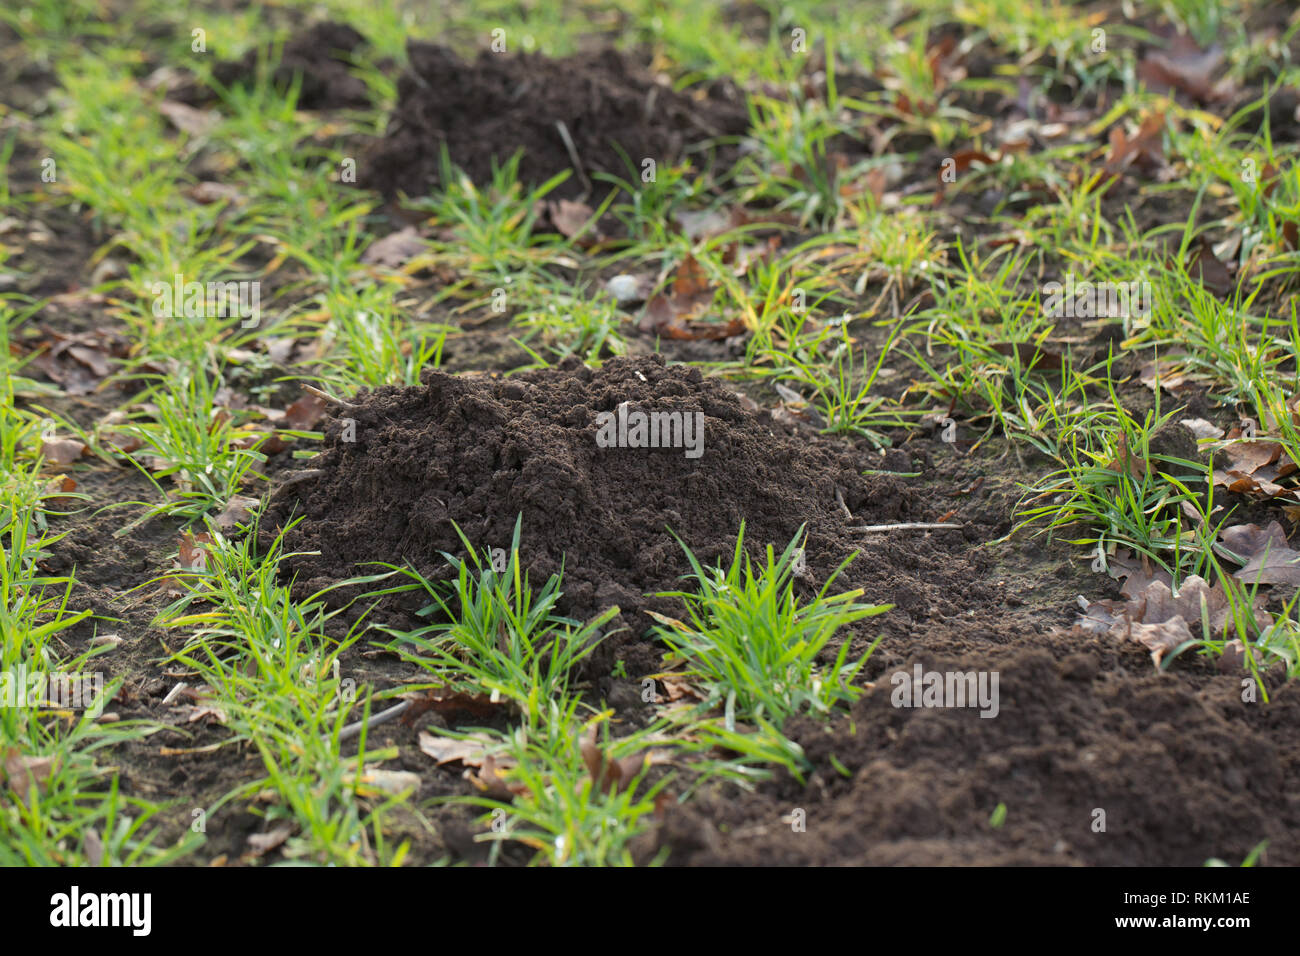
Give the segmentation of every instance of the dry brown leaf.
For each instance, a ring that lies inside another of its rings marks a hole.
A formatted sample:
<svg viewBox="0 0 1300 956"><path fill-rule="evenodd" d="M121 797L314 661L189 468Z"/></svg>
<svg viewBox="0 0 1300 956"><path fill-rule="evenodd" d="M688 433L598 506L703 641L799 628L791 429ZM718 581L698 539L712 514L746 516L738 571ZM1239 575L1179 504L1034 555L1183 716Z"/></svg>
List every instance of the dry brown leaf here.
<svg viewBox="0 0 1300 956"><path fill-rule="evenodd" d="M128 347L110 333L101 331L70 333L48 330L46 338L30 360L28 367L43 374L53 382L59 385L70 395L77 396L91 394L111 371L111 358L125 356ZM17 344L11 343L11 352Z"/></svg>
<svg viewBox="0 0 1300 956"><path fill-rule="evenodd" d="M1231 605L1220 584L1211 588L1203 578L1194 575L1186 577L1176 593L1164 581L1153 580L1126 601L1079 599L1084 611L1076 625L1087 631L1109 635L1141 644L1149 650L1155 664L1159 666L1163 656L1201 633L1203 617L1208 620L1211 635L1223 635L1232 623ZM1253 609L1256 626L1261 630L1272 625L1272 618L1263 608L1263 595L1258 595Z"/></svg>
<svg viewBox="0 0 1300 956"><path fill-rule="evenodd" d="M311 430L320 420L324 415L327 409L327 404L323 398L310 394L306 394L294 401L286 408L283 423L283 427L294 430Z"/></svg>
<svg viewBox="0 0 1300 956"><path fill-rule="evenodd" d="M745 328L743 321L737 319L724 323L694 320L715 300L704 269L693 256L688 255L676 268L669 289L653 296L646 304L638 326L641 331L671 339L686 340L717 340L740 334Z"/></svg>
<svg viewBox="0 0 1300 956"><path fill-rule="evenodd" d="M223 510L215 519L215 523L220 530L229 531L249 520L253 509L259 504L259 499L246 496L235 495L228 501L226 506Z"/></svg>
<svg viewBox="0 0 1300 956"><path fill-rule="evenodd" d="M682 700L705 700L705 693L689 682L662 675L659 680L663 686L666 701L670 703Z"/></svg>
<svg viewBox="0 0 1300 956"><path fill-rule="evenodd" d="M585 203L564 199L544 202L544 209L551 223L560 234L566 238L573 238L581 233L594 214L594 209ZM578 245L593 245L599 238L595 233L594 227L583 235L583 241Z"/></svg>
<svg viewBox="0 0 1300 956"><path fill-rule="evenodd" d="M1163 134L1165 123L1165 113L1155 112L1144 118L1135 134L1130 138L1120 124L1110 130L1109 137L1110 151L1103 167L1113 178L1121 175L1131 167L1135 167L1145 175L1151 176L1161 172L1167 167L1163 149Z"/></svg>
<svg viewBox="0 0 1300 956"><path fill-rule="evenodd" d="M1139 370L1139 381L1154 393L1160 387L1172 394L1184 390L1191 384L1190 379L1176 363L1164 360L1145 363Z"/></svg>
<svg viewBox="0 0 1300 956"><path fill-rule="evenodd" d="M500 715L501 711L509 705L503 701L495 701L488 695L462 692L427 691L402 694L400 699L412 701L412 706L400 717L403 723L410 726L423 714L431 711L443 716L467 715L479 718L492 718Z"/></svg>
<svg viewBox="0 0 1300 956"><path fill-rule="evenodd" d="M1223 51L1217 44L1203 51L1188 35L1178 34L1165 50L1150 49L1137 64L1137 77L1154 93L1182 92L1203 104L1209 104L1229 97L1233 89L1228 79L1217 83L1212 78L1224 61Z"/></svg>
<svg viewBox="0 0 1300 956"><path fill-rule="evenodd" d="M1272 521L1265 528L1253 523L1225 528L1219 534L1224 549L1239 563L1244 563L1269 551L1274 552L1290 548L1284 531L1278 522Z"/></svg>
<svg viewBox="0 0 1300 956"><path fill-rule="evenodd" d="M47 783L57 763L57 756L40 756L24 754L15 747L6 747L3 752L3 760L0 764L0 774L7 788L26 806L29 798L31 789L34 785L40 792Z"/></svg>
<svg viewBox="0 0 1300 956"><path fill-rule="evenodd" d="M42 454L47 464L58 466L65 466L71 464L87 452L88 446L79 440L66 438L43 439L42 446Z"/></svg>
<svg viewBox="0 0 1300 956"><path fill-rule="evenodd" d="M1280 443L1260 439L1242 440L1240 428L1234 428L1228 434L1229 443L1222 448L1226 462L1225 467L1214 469L1212 475L1215 485L1224 487L1235 493L1269 497L1292 495L1294 491L1279 484L1279 480L1296 472L1297 466L1284 453Z"/></svg>
<svg viewBox="0 0 1300 956"><path fill-rule="evenodd" d="M629 755L617 760L609 759L599 746L597 728L593 726L580 743L581 753L595 788L603 793L618 792L627 788L641 772L648 762L648 755L644 751Z"/></svg>
<svg viewBox="0 0 1300 956"><path fill-rule="evenodd" d="M179 563L183 569L188 570L202 571L206 569L208 547L212 542L211 535L205 532L195 535L187 530L178 541Z"/></svg>
<svg viewBox="0 0 1300 956"><path fill-rule="evenodd" d="M227 714L217 706L210 704L202 704L192 707L185 719L184 723L194 723L210 717L217 723L224 726L227 722Z"/></svg>
<svg viewBox="0 0 1300 956"><path fill-rule="evenodd" d="M1128 549L1124 549L1107 558L1107 570L1111 577L1124 580L1120 592L1127 598L1135 597L1154 581L1161 581L1168 586L1172 586L1172 577L1166 569L1153 565L1145 555L1138 556Z"/></svg>
<svg viewBox="0 0 1300 956"><path fill-rule="evenodd" d="M186 104L169 100L164 100L158 104L158 111L176 129L195 137L205 136L220 121L220 115L212 110L200 110Z"/></svg>
<svg viewBox="0 0 1300 956"><path fill-rule="evenodd" d="M230 184L212 181L200 181L185 191L189 197L200 204L207 205L223 201L233 202L242 199L242 194L238 188Z"/></svg>
<svg viewBox="0 0 1300 956"><path fill-rule="evenodd" d="M413 226L408 226L371 243L362 254L360 260L363 263L398 269L425 250L426 244Z"/></svg>
<svg viewBox="0 0 1300 956"><path fill-rule="evenodd" d="M1222 550L1230 557L1244 565L1234 576L1249 586L1260 585L1279 585L1300 586L1300 553L1292 549L1280 524L1273 520L1265 528L1253 523L1224 529L1221 533Z"/></svg>
<svg viewBox="0 0 1300 956"><path fill-rule="evenodd" d="M1151 473L1151 465L1139 455L1129 450L1127 442L1127 436L1121 432L1118 442L1116 456L1106 467L1110 470L1121 474L1126 471L1135 479L1140 481L1147 475Z"/></svg>
<svg viewBox="0 0 1300 956"><path fill-rule="evenodd" d="M1224 296L1231 292L1235 285L1229 266L1217 257L1211 244L1205 237L1201 237L1198 245L1191 255L1187 265L1188 274L1194 277L1199 277L1203 286L1217 295Z"/></svg>
<svg viewBox="0 0 1300 956"><path fill-rule="evenodd" d="M497 762L493 756L486 756L477 773L467 770L465 776L471 783L492 798L504 801L512 801L515 795L528 792L528 787L516 781L508 781L497 769Z"/></svg>
<svg viewBox="0 0 1300 956"><path fill-rule="evenodd" d="M1225 431L1205 419L1197 418L1182 419L1181 424L1187 427L1198 441L1222 439Z"/></svg>
<svg viewBox="0 0 1300 956"><path fill-rule="evenodd" d="M409 771L396 771L367 766L358 780L355 774L349 773L344 775L344 782L349 785L356 784L362 796L375 796L380 794L397 795L405 792L418 790L422 782L420 775Z"/></svg>
<svg viewBox="0 0 1300 956"><path fill-rule="evenodd" d="M252 857L259 857L284 844L292 832L289 825L285 824L277 827L268 832L259 834L250 834L246 840Z"/></svg>
<svg viewBox="0 0 1300 956"><path fill-rule="evenodd" d="M483 733L475 733L463 738L430 733L426 731L420 731L418 739L420 750L428 756L434 759L437 765L459 762L469 767L480 767L487 756L487 747L493 743L493 738Z"/></svg>

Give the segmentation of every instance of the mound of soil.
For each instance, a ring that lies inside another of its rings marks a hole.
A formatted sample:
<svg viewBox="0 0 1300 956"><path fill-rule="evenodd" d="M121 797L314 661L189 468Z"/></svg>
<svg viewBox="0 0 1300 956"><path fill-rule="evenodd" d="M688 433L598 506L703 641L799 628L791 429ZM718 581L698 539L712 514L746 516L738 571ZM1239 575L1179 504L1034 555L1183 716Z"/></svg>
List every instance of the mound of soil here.
<svg viewBox="0 0 1300 956"><path fill-rule="evenodd" d="M679 606L646 593L674 589L689 566L674 532L705 562L730 555L743 519L749 544L785 546L804 523L808 524L807 563L819 582L860 545L835 493L856 513L906 518L909 496L889 477L864 478L853 453L775 431L769 416L748 411L735 393L686 366L666 367L658 355L636 359L613 359L596 371L577 362L507 378L427 374L422 388L383 387L357 399L358 408L342 413L355 421L354 442L340 419L329 423L316 477L293 483L274 497L262 526L265 534L297 514L306 516L286 537L287 551L321 551L321 556L293 559L300 587L312 590L356 573L361 561L408 562L428 577L448 576L443 552L464 553L453 522L477 548L509 546L516 517L523 513L521 559L538 585L563 568L563 612L583 620L614 604L637 635L649 625L644 609L678 614ZM684 448L599 447L597 414L616 411L625 402L629 412L702 413L703 439L698 458Z"/></svg>
<svg viewBox="0 0 1300 956"><path fill-rule="evenodd" d="M407 46L410 68L398 81L398 101L384 138L371 150L361 183L390 197L401 191L412 196L425 195L438 179L441 149L445 146L452 161L478 184L490 183L494 160L499 166L521 148L520 181L535 185L575 166L558 124L563 123L587 178L599 170L626 178L640 175L642 159L651 158L659 165L678 159L687 147L713 138L742 135L749 127L742 97L728 86L694 97L659 82L622 53L612 50L553 59L537 54L508 55L482 51L474 62L465 62L447 46L411 41ZM571 198L589 188L576 173L553 194ZM613 144L620 145L636 168L633 174Z"/></svg>
<svg viewBox="0 0 1300 956"><path fill-rule="evenodd" d="M705 794L677 808L657 836L674 865L1202 865L1212 855L1238 865L1259 842L1268 840L1265 861L1278 866L1300 864L1300 745L1293 731L1300 719L1300 691L1278 680L1271 703L1243 703L1240 676L1220 675L1201 680L1187 673L1155 673L1149 664L1126 667L1104 640L1075 643L1076 636L1061 632L1050 650L1037 647L992 648L982 654L919 656L878 676L851 714L829 724L801 717L785 727L817 769L802 786L791 778L747 792ZM1000 705L997 716L984 719L976 709L894 707L892 674L914 675L916 662L926 671L998 672ZM805 811L805 831L796 832L788 820L796 807ZM995 828L990 819L998 804L1006 804L1005 821Z"/></svg>
<svg viewBox="0 0 1300 956"><path fill-rule="evenodd" d="M271 82L277 90L288 91L297 77L302 76L297 107L306 110L316 110L349 108L360 109L370 106L369 90L365 83L351 72L352 57L368 42L362 34L346 24L326 21L316 24L285 42L280 60L271 71ZM260 51L254 48L239 59L219 61L213 68L213 78L225 88L251 84L256 80ZM209 103L216 99L216 92L203 84L192 82L172 92L170 98L193 105Z"/></svg>
<svg viewBox="0 0 1300 956"><path fill-rule="evenodd" d="M867 599L896 606L845 637L860 649L879 633L884 639L863 673L873 686L848 714L828 722L796 717L784 727L815 768L804 783L783 776L752 791L709 790L670 811L645 838L647 856L666 846L676 864L983 864L1200 865L1211 855L1237 863L1265 839L1270 863L1300 863L1300 743L1294 736L1300 705L1296 689L1270 674L1271 703L1241 701L1241 679L1189 654L1161 674L1137 645L1069 630L1072 594L1097 588L1063 565L1052 576L1040 544L1021 546L1035 570L1027 577L1011 544L994 556L981 545L1005 530L1014 492L1003 488L962 506L961 532L862 534L862 524L932 521L950 499L930 500L898 478L864 471L906 471L909 462L796 431L747 405L723 383L655 356L613 359L596 371L577 362L511 377L427 374L423 386L365 392L326 425L324 450L309 473L282 485L262 518L263 535L305 515L286 537L287 551L318 552L289 560L297 592L305 595L358 572L364 562L410 563L432 579L449 576L443 552L464 554L453 521L479 547L508 547L517 515L523 514L521 558L535 584L564 568L562 611L583 620L616 603L627 630L604 640L586 668L594 690L630 722L645 714L638 683L605 677L620 658L634 677L659 669L662 646L648 637L649 611L678 616L680 604L652 593L677 588L688 566L675 531L705 564L729 557L742 519L751 554L769 542L781 548L806 523L809 578L798 583L806 597L850 554L858 553L835 588L863 587ZM987 719L975 708L910 708L893 706L894 674L927 671L999 674L997 715ZM598 414L629 411L703 413L704 440L699 458L680 448L601 447ZM371 619L413 627L423 595L404 595L380 607ZM796 833L787 822L793 809L805 810L807 830ZM1007 805L1005 824L989 824L997 805ZM1093 831L1101 809L1106 830Z"/></svg>

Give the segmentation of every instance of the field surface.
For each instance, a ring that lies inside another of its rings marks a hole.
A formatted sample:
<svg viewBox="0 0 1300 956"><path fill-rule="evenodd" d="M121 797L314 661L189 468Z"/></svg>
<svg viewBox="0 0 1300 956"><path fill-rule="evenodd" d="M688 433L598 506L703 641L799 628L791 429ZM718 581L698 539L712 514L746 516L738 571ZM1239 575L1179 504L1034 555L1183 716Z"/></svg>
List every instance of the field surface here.
<svg viewBox="0 0 1300 956"><path fill-rule="evenodd" d="M1300 14L1291 3L1220 0L695 3L684 0L533 2L18 0L0 14L0 865L971 865L1170 866L1300 865L1300 411Z"/></svg>

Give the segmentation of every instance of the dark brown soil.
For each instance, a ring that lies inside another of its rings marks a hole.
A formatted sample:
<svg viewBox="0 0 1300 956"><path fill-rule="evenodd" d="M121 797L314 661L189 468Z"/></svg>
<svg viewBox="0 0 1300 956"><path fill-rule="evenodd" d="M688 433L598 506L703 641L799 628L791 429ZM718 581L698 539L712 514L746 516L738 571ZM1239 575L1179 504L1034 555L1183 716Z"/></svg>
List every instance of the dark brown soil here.
<svg viewBox="0 0 1300 956"><path fill-rule="evenodd" d="M891 477L862 477L863 465L843 448L779 433L769 417L747 411L736 394L690 367L665 366L660 356L614 360L595 371L576 362L514 377L455 377L432 371L421 389L382 388L363 398L354 412L355 441L347 442L338 421L326 427L325 451L313 464L322 473L277 495L262 524L267 535L298 513L307 518L286 537L286 551L322 553L292 560L302 590L314 590L354 573L361 562L409 563L428 577L446 577L444 553L464 552L453 523L478 547L508 547L517 515L523 514L521 558L538 584L564 568L563 612L582 619L617 604L632 631L609 642L608 655L639 638L651 621L640 613L648 607L669 614L677 605L646 593L674 589L688 565L674 532L705 562L730 553L743 519L749 542L786 545L806 522L808 564L822 581L864 538L845 529L864 520L908 520L924 516L922 505ZM598 448L596 414L615 410L624 401L632 410L704 413L703 455L692 460L682 448ZM880 572L898 561L858 561L847 578L882 596L888 587ZM927 614L932 596L906 591L898 595L904 614ZM836 488L857 517L850 520L836 505ZM870 550L878 556L894 549L879 536ZM919 547L922 562L931 549Z"/></svg>
<svg viewBox="0 0 1300 956"><path fill-rule="evenodd" d="M573 198L590 188L589 178L597 171L639 179L646 157L663 166L693 146L715 138L741 135L749 128L743 99L727 86L708 96L675 91L645 72L627 56L611 49L559 59L531 54L497 54L483 50L473 62L466 62L446 46L410 41L407 50L411 66L398 82L398 102L385 136L371 152L361 181L390 197L402 191L413 197L424 195L438 180L441 150L445 146L452 161L480 185L491 181L494 162L500 166L521 148L520 181L536 185L575 166L557 124L564 123L582 166L582 175L572 175L554 194ZM614 144L622 148L635 169L630 171Z"/></svg>
<svg viewBox="0 0 1300 956"><path fill-rule="evenodd" d="M876 685L852 712L825 723L799 717L785 726L813 765L804 783L782 776L751 791L717 789L667 809L645 849L670 848L672 864L1199 864L1213 854L1236 864L1263 839L1268 864L1300 864L1300 746L1296 745L1297 691L1271 675L1271 704L1241 702L1241 678L1187 655L1159 674L1140 648L1070 632L1074 595L1114 596L1114 584L1065 547L1022 537L990 545L1009 530L1019 482L1040 480L1047 462L995 440L971 456L920 431L899 432L888 456L750 410L721 384L644 359L506 378L433 376L426 388L362 397L355 445L340 441L340 423L329 424L321 478L279 495L264 526L308 512L288 546L325 552L295 564L302 593L356 572L355 561L411 561L431 575L446 571L438 550L461 551L453 520L478 544L507 545L516 514L524 513L523 555L536 583L565 562L565 610L582 617L617 602L628 630L609 639L587 669L592 700L606 700L626 726L644 718L638 682L661 663L645 609L679 613L678 605L646 594L675 586L686 565L670 526L706 560L727 554L743 517L751 546L783 545L805 521L816 581L856 549L842 583L896 607L846 636L859 649L883 635L864 676ZM574 165L555 123L570 131L584 173L630 174L612 141L632 158L666 162L711 140L745 133L743 97L729 86L677 93L625 55L607 51L563 60L487 53L465 63L445 47L414 43L387 134L360 169L370 186L422 196L437 178L440 146L478 182L522 147L521 179L535 184ZM211 806L264 771L248 747L203 750L229 735L216 723L185 724L184 709L162 703L184 674L165 658L186 635L157 627L153 618L171 598L156 579L172 566L180 524L150 521L123 539L114 535L139 509L103 507L154 496L135 471L86 458L73 472L89 500L78 514L50 519L59 533L43 569L78 574L73 603L99 614L65 636L77 652L98 632L117 632L125 643L98 661L126 684L111 707L121 719L155 721L165 729L111 752L123 794L177 802L161 826L168 841L189 827L189 807ZM98 296L80 295L95 272L94 249L111 235L90 232L78 211L40 199L31 209L55 238L41 242L9 239L14 289L36 297L59 296L13 335L24 349L50 330L123 329ZM349 26L322 23L291 38L271 77L281 90L302 75L302 108L365 107L370 97L348 64L365 39ZM597 449L594 416L624 400L650 408L698 408L707 414L704 457L688 461L679 450ZM999 672L1000 715L986 720L970 709L899 709L890 704L891 676L920 662L925 669ZM992 184L951 190L942 198L938 238L1001 242L1010 215L1050 195L1040 184L1012 193ZM437 806L432 828L389 818L395 840L412 839L412 861L481 861L486 853L468 809ZM1157 188L1136 172L1115 182L1101 199L1108 220L1131 213L1141 229L1184 221L1192 196ZM893 119L842 146L853 160L890 152L904 161L899 190L931 185L947 149L914 131L877 146ZM420 725L394 721L376 728L370 747L399 747L401 766L422 776L417 802L471 790L455 768L433 766L416 744ZM508 368L526 361L506 325L481 333L471 320L447 349L451 369ZM17 37L2 27L6 104L39 116L57 77L14 50ZM214 815L200 860L238 859L263 818L239 802ZM360 643L342 657L358 684L384 690L419 679L413 668ZM128 397L123 385L41 402L89 427ZM999 123L1056 109L1034 96L1012 105L951 87L948 99ZM16 193L40 192L36 132L21 126L10 175ZM962 531L861 535L847 528L876 522L931 521L952 510ZM1274 141L1296 140L1296 92L1282 87L1268 98ZM741 343L663 341L671 359L733 358ZM256 75L257 53L215 67L223 85L247 83ZM1224 118L1263 93L1270 74L1251 78L1236 100L1210 108ZM1236 419L1193 388L1188 412L1227 424ZM385 605L377 617L400 625L423 600ZM983 40L966 63L970 76L989 76L981 51L1006 59ZM875 79L839 73L841 93L879 89ZM1095 120L1114 97L1091 92L1080 101ZM861 474L869 468L922 473L916 480ZM1136 384L1122 394L1128 408L1151 401ZM1226 200L1208 197L1200 215L1214 222ZM782 822L796 807L806 811L806 833ZM265 469L277 481L291 462L284 452ZM575 172L559 195L576 196L587 186ZM1240 520L1269 521L1275 514L1260 504ZM1267 13L1284 29L1291 9L1278 3ZM881 290L875 279L856 304L864 309ZM1093 832L1094 810L1106 811L1106 832ZM989 825L998 804L1007 806L1005 825ZM612 662L624 663L629 678L610 676ZM1057 333L1091 334L1064 322ZM1107 130L1094 143L1103 162ZM837 487L853 517L834 502Z"/></svg>
<svg viewBox="0 0 1300 956"><path fill-rule="evenodd" d="M979 654L939 652L911 655L883 673L849 716L827 724L803 718L786 727L817 769L803 785L790 778L749 793L732 790L703 796L680 807L658 835L676 865L1202 865L1212 855L1238 864L1263 839L1271 865L1300 863L1300 752L1293 731L1300 714L1300 696L1293 685L1281 685L1270 704L1242 703L1240 677L1183 671L1163 674L1106 644L1062 633L1036 646L992 647ZM891 676L920 662L925 670L999 673L1000 708L996 717L982 718L976 709L893 707ZM795 807L805 810L805 832L795 832L788 820ZM989 822L999 803L1006 806L1005 823L996 828ZM1093 830L1099 810L1104 811L1105 831Z"/></svg>
<svg viewBox="0 0 1300 956"><path fill-rule="evenodd" d="M784 431L767 413L751 412L725 385L655 357L612 360L596 371L576 364L514 377L430 375L421 389L386 388L357 398L355 442L344 442L339 422L328 424L319 475L277 494L263 524L265 534L297 513L308 517L288 535L287 550L323 552L292 562L304 593L356 573L364 561L408 562L431 577L446 575L442 552L463 553L453 521L478 545L508 546L516 515L524 514L521 556L536 582L564 567L564 610L580 619L617 603L629 630L606 640L589 670L594 688L631 721L642 704L603 674L620 658L633 676L652 672L662 651L641 611L680 614L679 604L646 593L670 589L687 567L671 527L707 562L729 554L742 517L751 547L784 544L807 522L808 561L818 585L845 556L859 552L840 581L896 608L849 638L859 647L879 632L885 638L868 665L876 686L847 716L827 724L800 718L787 727L815 768L805 784L786 778L748 793L721 790L675 808L648 839L671 848L674 863L842 863L1201 864L1209 854L1239 860L1266 838L1273 863L1300 860L1300 748L1290 734L1300 703L1293 689L1281 687L1271 704L1242 703L1240 680L1190 656L1160 675L1142 650L1070 632L1070 592L1102 590L1037 542L988 549L978 546L1006 529L1016 490L999 481L997 462L947 460L940 469L953 484L929 482L924 496L898 477L861 474L868 469L907 470L913 459L901 449L882 460L846 444ZM705 453L692 461L679 449L598 448L595 416L625 401L644 410L703 410ZM901 709L891 706L892 675L919 662L927 670L1000 673L1000 712L990 719L971 709ZM864 524L930 520L957 502L963 532L862 534L849 529ZM420 602L383 608L379 616L404 623ZM806 833L781 822L795 807L807 812ZM986 478L963 505L961 485L978 474ZM1003 828L988 825L999 802L1009 809ZM936 469L930 451L917 448L917 468ZM1106 811L1106 832L1092 832L1095 809ZM847 517L834 501L837 488L853 516Z"/></svg>
<svg viewBox="0 0 1300 956"><path fill-rule="evenodd" d="M369 107L371 101L367 85L351 72L351 57L368 43L363 35L349 25L327 21L316 24L286 41L280 58L271 70L270 78L275 90L287 91L299 76L301 80L297 104L300 109L315 110ZM253 49L237 60L219 61L213 68L213 78L224 88L255 82L263 50ZM212 102L218 97L214 89L193 81L172 92L171 98L192 104Z"/></svg>

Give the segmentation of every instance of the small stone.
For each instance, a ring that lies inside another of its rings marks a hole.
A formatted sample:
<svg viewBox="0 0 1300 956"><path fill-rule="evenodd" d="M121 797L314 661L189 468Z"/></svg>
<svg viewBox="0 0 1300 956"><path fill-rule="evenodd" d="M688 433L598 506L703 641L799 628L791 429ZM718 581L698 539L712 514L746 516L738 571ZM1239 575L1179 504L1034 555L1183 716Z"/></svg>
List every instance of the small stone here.
<svg viewBox="0 0 1300 956"><path fill-rule="evenodd" d="M627 274L620 274L611 278L606 285L607 291L622 305L633 304L644 300L644 294L641 290L640 281L634 276Z"/></svg>

